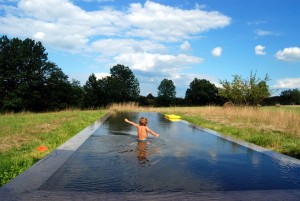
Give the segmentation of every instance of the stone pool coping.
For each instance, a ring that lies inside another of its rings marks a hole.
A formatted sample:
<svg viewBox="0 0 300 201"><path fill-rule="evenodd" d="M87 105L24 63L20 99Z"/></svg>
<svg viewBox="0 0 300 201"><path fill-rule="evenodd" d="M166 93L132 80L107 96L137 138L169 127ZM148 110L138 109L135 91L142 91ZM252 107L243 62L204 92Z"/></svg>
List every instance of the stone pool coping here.
<svg viewBox="0 0 300 201"><path fill-rule="evenodd" d="M225 135L210 129L205 128L186 121L185 120L181 120L182 122L187 124L191 126L207 132L214 135L240 145L242 146L253 150L264 154L276 159L284 163L291 164L291 163L294 164L300 165L300 160L283 154L270 150L254 144L244 141L228 136Z"/></svg>
<svg viewBox="0 0 300 201"><path fill-rule="evenodd" d="M274 190L233 191L215 191L199 193L185 193L179 192L159 194L155 193L130 192L110 193L84 192L62 191L49 191L37 190L52 174L61 167L61 166L86 140L86 139L110 117L112 113L109 113L104 116L83 130L28 169L5 185L0 188L0 201L31 200L83 200L166 200L279 200L299 200L300 196L300 189ZM300 164L300 160L260 147L256 145L232 138L212 130L181 120L180 122L182 122L194 127L205 131L217 136L248 148L262 153L286 163Z"/></svg>

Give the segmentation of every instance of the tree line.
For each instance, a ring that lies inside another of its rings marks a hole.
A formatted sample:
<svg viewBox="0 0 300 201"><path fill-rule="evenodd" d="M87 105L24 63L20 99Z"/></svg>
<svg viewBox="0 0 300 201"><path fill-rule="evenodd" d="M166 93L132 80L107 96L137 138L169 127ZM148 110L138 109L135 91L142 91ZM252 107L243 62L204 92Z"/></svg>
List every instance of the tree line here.
<svg viewBox="0 0 300 201"><path fill-rule="evenodd" d="M238 105L251 105L280 103L283 104L300 104L300 93L298 89L284 91L281 95L276 98L271 97L267 83L269 79L267 75L264 79L257 78L256 74L251 73L249 79L244 79L240 76L234 74L232 82L225 80L220 80L221 87L217 87L212 83L207 80L195 78L190 84L187 90L184 98L177 98L175 85L172 80L167 79L163 79L157 89L157 98L151 94L141 97L140 92L139 82L129 67L119 64L110 68L110 76L99 79L92 73L82 87L78 80L73 79L69 82L69 77L54 63L48 60L48 55L41 42L37 42L31 39L21 40L17 38L10 39L6 36L1 36L0 42L0 113L9 112L31 111L36 112L60 110L67 108L94 108L105 107L112 103L116 103L133 101L145 106L176 106L209 105L221 105L229 101Z"/></svg>

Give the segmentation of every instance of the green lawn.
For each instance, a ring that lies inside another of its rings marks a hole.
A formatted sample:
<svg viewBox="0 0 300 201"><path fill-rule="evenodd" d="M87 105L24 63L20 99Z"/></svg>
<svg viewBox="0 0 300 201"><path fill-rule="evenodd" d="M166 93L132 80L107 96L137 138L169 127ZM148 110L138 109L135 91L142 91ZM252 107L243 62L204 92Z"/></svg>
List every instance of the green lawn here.
<svg viewBox="0 0 300 201"><path fill-rule="evenodd" d="M66 111L47 113L28 113L10 114L0 115L0 122L0 186L1 186L22 172L49 153L86 127L100 118L106 113L104 110L93 110L85 111L75 110L73 111ZM41 152L36 149L40 146L46 146L48 150Z"/></svg>

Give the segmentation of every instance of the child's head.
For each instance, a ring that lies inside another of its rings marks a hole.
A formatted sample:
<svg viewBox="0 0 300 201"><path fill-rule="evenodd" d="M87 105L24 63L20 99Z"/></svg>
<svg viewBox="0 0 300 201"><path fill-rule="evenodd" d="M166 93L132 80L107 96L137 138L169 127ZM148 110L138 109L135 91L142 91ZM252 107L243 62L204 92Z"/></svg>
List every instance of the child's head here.
<svg viewBox="0 0 300 201"><path fill-rule="evenodd" d="M139 121L139 125L144 126L146 126L148 122L147 118L143 117L141 117Z"/></svg>

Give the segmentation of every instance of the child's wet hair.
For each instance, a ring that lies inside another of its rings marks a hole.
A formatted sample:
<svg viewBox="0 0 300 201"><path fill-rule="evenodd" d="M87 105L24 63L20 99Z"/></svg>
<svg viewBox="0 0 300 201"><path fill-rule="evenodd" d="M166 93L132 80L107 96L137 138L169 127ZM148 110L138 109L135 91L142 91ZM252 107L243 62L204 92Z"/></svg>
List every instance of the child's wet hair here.
<svg viewBox="0 0 300 201"><path fill-rule="evenodd" d="M141 117L139 121L139 125L146 126L148 122L147 118L143 117Z"/></svg>

